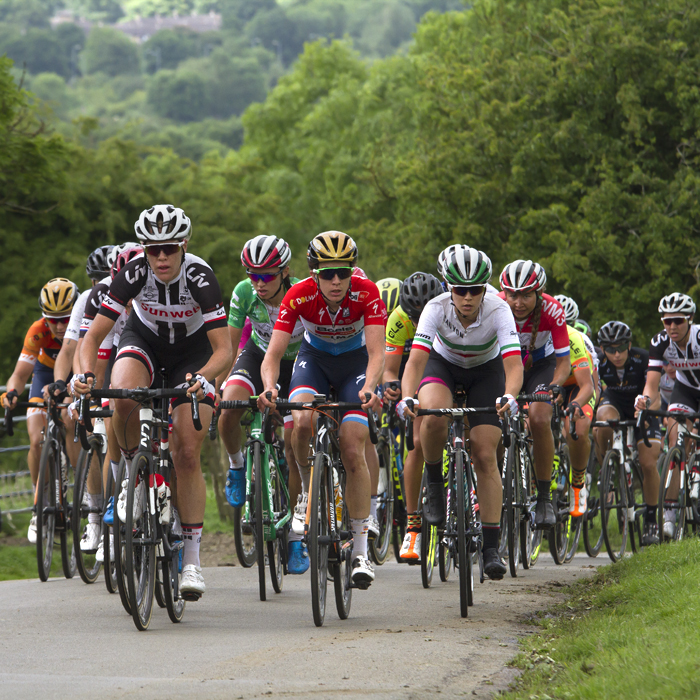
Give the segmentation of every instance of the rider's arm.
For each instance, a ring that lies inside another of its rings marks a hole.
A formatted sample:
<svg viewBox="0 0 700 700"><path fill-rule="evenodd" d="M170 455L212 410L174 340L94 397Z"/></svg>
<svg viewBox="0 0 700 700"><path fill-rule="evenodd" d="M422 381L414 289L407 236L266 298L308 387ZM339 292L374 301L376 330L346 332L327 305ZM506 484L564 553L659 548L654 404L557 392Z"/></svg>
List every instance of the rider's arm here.
<svg viewBox="0 0 700 700"><path fill-rule="evenodd" d="M64 341L55 362L54 371L54 381L59 380L67 381L68 376L70 375L73 367L73 361L78 345L78 341L68 339Z"/></svg>
<svg viewBox="0 0 700 700"><path fill-rule="evenodd" d="M583 367L574 371L574 377L579 387L579 392L574 401L582 407L586 405L594 395L594 388L592 376L589 366Z"/></svg>
<svg viewBox="0 0 700 700"><path fill-rule="evenodd" d="M225 382L229 375L238 356L238 350L243 330L242 328L236 328L230 325L229 324L228 330L232 351L232 360L228 365L224 372L219 375L216 383L217 389Z"/></svg>
<svg viewBox="0 0 700 700"><path fill-rule="evenodd" d="M514 397L517 397L522 387L524 374L522 361L520 353L516 355L511 355L503 358L503 362L505 374L505 394L509 394Z"/></svg>
<svg viewBox="0 0 700 700"><path fill-rule="evenodd" d="M385 352L385 359L383 377L383 382L385 383L393 381L398 381L402 358L402 354L400 354Z"/></svg>
<svg viewBox="0 0 700 700"><path fill-rule="evenodd" d="M556 357L556 361L554 375L551 383L562 386L570 376L571 368L570 353L565 355L559 356Z"/></svg>
<svg viewBox="0 0 700 700"><path fill-rule="evenodd" d="M291 339L291 334L285 331L274 329L268 348L261 366L261 376L264 388L263 395L268 391L273 391L276 395L276 386L280 370L280 363Z"/></svg>
<svg viewBox="0 0 700 700"><path fill-rule="evenodd" d="M404 397L413 397L417 390L419 383L422 378L430 353L418 347L414 346L411 350L407 364L405 368L402 383L402 393Z"/></svg>
<svg viewBox="0 0 700 700"><path fill-rule="evenodd" d="M650 401L649 408L657 408L660 404L660 393L659 389L661 376L661 371L656 370L655 368L649 367L647 373L646 380L643 392L643 395L649 397Z"/></svg>
<svg viewBox="0 0 700 700"><path fill-rule="evenodd" d="M207 336L212 347L212 354L206 364L197 373L202 375L209 381L213 383L218 375L220 375L226 368L231 366L233 355L230 337L226 327L218 327L207 331Z"/></svg>
<svg viewBox="0 0 700 700"><path fill-rule="evenodd" d="M100 313L96 317L92 323L87 333L82 339L80 350L79 359L82 372L95 372L95 368L98 354L98 350L102 342L114 325L115 321Z"/></svg>
<svg viewBox="0 0 700 700"><path fill-rule="evenodd" d="M369 393L374 394L377 385L381 379L384 369L385 332L383 325L370 325L365 327L365 341L368 354L368 363L366 373L365 383L360 393Z"/></svg>
<svg viewBox="0 0 700 700"><path fill-rule="evenodd" d="M13 373L7 383L7 392L15 390L19 396L23 393L24 388L32 373L34 364L20 359L17 362ZM16 400L11 403L16 403Z"/></svg>

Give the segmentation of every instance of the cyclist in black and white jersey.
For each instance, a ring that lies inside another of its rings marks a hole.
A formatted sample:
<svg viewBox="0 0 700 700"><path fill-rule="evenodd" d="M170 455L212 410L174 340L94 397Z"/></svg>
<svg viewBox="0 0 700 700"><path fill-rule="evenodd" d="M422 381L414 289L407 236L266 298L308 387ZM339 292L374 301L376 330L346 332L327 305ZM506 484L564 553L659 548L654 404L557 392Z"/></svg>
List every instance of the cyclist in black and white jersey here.
<svg viewBox="0 0 700 700"><path fill-rule="evenodd" d="M99 346L131 300L133 308L121 337L111 378L112 388L134 388L138 386L157 386L160 381L160 368L166 369L169 386L185 387L192 378L198 380L187 390L191 394L196 392L202 401L201 420L206 425L214 411L214 379L231 365L233 355L226 325L226 315L219 284L211 268L201 259L186 252L191 232L190 221L183 211L170 205L157 205L143 212L134 226L137 237L145 247L146 255L132 260L114 277L99 313L84 338L80 352L82 375L74 386L79 393L86 393L94 382L94 370ZM181 398L172 402L172 453L177 479L177 505L182 523L184 545L181 590L190 599L198 597L206 591L199 560L199 551L207 491L201 471L200 452L206 431L195 431L189 406ZM135 454L139 440L139 421L134 401L117 400L113 417L117 438L128 443L119 445L127 460ZM139 484L135 506L137 517L143 512L145 488ZM120 520L126 520L126 504L120 499L116 507Z"/></svg>

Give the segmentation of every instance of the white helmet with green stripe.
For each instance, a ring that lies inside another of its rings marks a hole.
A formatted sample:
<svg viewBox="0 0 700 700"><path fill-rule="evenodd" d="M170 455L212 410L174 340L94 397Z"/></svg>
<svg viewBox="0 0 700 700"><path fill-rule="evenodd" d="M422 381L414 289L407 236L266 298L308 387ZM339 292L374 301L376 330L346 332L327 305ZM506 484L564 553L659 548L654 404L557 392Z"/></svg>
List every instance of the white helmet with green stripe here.
<svg viewBox="0 0 700 700"><path fill-rule="evenodd" d="M486 254L474 248L464 245L451 245L440 254L438 261L440 274L449 285L485 285L490 280L492 273L492 262Z"/></svg>

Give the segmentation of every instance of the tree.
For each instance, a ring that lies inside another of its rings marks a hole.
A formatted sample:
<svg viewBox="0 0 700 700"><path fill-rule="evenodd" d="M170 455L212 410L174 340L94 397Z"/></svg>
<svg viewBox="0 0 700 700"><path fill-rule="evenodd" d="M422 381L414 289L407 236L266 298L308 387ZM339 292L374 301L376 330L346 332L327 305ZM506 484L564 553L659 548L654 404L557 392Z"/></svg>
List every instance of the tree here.
<svg viewBox="0 0 700 700"><path fill-rule="evenodd" d="M69 56L56 33L49 29L41 29L29 28L24 35L17 34L3 47L7 54L15 63L20 68L25 66L30 73L54 72L66 77L70 76Z"/></svg>
<svg viewBox="0 0 700 700"><path fill-rule="evenodd" d="M182 122L195 121L205 117L207 108L206 100L207 96L206 92L207 88L205 80L198 74L193 72L164 70L159 72L151 79L148 89L148 102L159 115Z"/></svg>
<svg viewBox="0 0 700 700"><path fill-rule="evenodd" d="M84 50L81 55L81 60L86 74L101 72L111 76L135 73L139 72L139 58L137 46L122 33L112 29L96 27L92 29L87 39Z"/></svg>
<svg viewBox="0 0 700 700"><path fill-rule="evenodd" d="M142 52L147 73L154 73L158 70L165 69L174 69L184 60L201 55L202 50L200 38L198 34L184 27L179 27L172 30L168 29L158 31L143 44Z"/></svg>

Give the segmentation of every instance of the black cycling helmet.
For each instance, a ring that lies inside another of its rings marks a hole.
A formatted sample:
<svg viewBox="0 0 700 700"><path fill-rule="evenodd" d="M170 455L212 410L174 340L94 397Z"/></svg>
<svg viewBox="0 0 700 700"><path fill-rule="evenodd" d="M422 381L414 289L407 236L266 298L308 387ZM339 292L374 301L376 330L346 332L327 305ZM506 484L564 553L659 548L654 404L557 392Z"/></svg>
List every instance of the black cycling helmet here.
<svg viewBox="0 0 700 700"><path fill-rule="evenodd" d="M87 257L86 272L89 278L93 280L100 280L110 273L109 255L114 246L110 245L106 245L97 248Z"/></svg>
<svg viewBox="0 0 700 700"><path fill-rule="evenodd" d="M430 300L443 293L443 290L440 282L437 278L430 274L422 272L415 272L403 281L400 292L399 303L403 310L413 319L417 319L420 315L425 306Z"/></svg>
<svg viewBox="0 0 700 700"><path fill-rule="evenodd" d="M630 327L625 323L618 321L610 321L603 325L598 332L598 342L601 347L624 342L631 342L632 334Z"/></svg>

